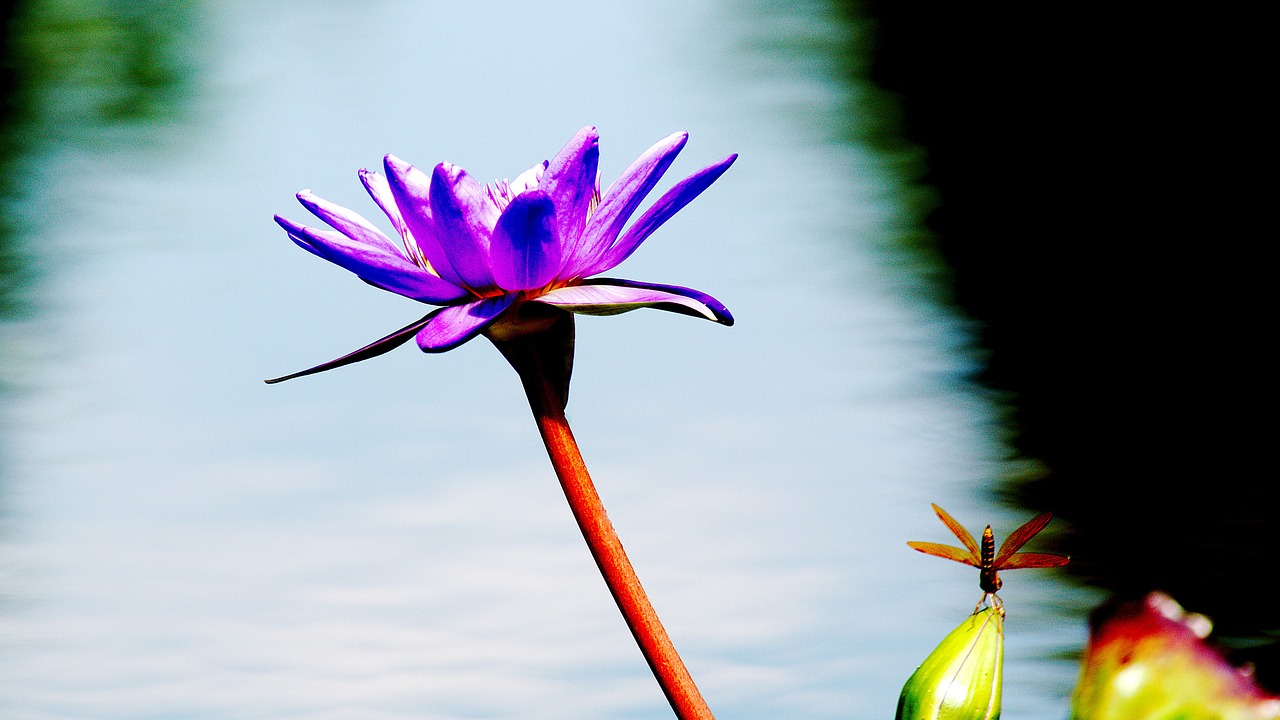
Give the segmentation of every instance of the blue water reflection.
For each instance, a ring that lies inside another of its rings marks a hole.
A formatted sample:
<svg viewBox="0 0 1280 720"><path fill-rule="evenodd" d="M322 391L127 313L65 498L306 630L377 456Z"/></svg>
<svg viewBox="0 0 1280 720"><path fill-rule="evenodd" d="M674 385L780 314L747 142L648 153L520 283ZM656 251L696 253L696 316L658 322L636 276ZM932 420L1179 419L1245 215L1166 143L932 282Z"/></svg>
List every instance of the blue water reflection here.
<svg viewBox="0 0 1280 720"><path fill-rule="evenodd" d="M936 500L970 525L988 521L1005 532L1024 519L991 506L975 489L1007 471L996 406L966 378L976 363L965 322L928 298L929 263L900 249L919 230L918 201L898 158L850 138L848 114L877 106L829 52L864 38L820 3L796 4L788 15L715 1L555 5L379 2L359 9L331 4L206 3L190 11L182 109L144 123L84 120L93 139L32 142L21 152L32 190L19 198L20 242L40 272L24 292L34 312L4 325L4 464L0 703L8 717L183 718L662 718L670 715L585 551L546 461L514 374L484 341L426 358L409 348L335 372L269 387L260 381L341 354L421 315L421 306L370 288L292 246L270 220L274 212L303 217L291 194L302 187L375 216L354 172L391 152L422 166L449 159L481 178L510 176L555 151L582 124L599 126L606 183L654 140L683 128L692 138L671 173L680 176L734 151L742 157L722 180L655 236L616 274L701 288L724 300L739 320L731 330L659 312L580 320L570 416L609 511L664 622L721 718L882 718L891 713L902 681L980 594L966 571L909 552L905 539L944 539L927 505ZM1075 665L1042 658L1082 644L1083 620L1054 610L1082 602L1043 573L1008 578L1008 717L1062 717Z"/></svg>

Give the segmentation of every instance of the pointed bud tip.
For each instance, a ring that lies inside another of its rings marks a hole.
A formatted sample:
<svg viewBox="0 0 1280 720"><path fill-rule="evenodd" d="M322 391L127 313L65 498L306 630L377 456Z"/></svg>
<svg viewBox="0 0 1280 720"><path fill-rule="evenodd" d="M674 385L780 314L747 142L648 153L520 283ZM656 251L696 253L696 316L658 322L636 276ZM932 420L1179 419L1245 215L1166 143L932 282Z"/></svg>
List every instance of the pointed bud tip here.
<svg viewBox="0 0 1280 720"><path fill-rule="evenodd" d="M1000 715L1002 686L1003 646L1003 611L998 608L987 607L972 615L946 636L909 678L900 695L896 720L993 720Z"/></svg>

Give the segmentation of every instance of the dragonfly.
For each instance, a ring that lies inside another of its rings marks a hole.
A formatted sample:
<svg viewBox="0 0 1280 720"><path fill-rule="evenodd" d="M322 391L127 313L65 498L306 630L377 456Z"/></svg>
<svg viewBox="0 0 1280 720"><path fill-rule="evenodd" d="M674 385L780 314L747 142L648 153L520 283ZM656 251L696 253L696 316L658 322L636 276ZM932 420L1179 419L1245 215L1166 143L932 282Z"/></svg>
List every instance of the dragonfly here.
<svg viewBox="0 0 1280 720"><path fill-rule="evenodd" d="M990 599L992 607L1001 607L1002 603L996 594L1003 584L998 573L1002 570L1057 567L1067 564L1070 558L1060 554L1017 551L1043 529L1053 517L1051 512L1042 513L1022 525L1007 537L997 552L993 533L989 524L983 531L980 545L965 528L940 506L931 504L935 514L962 543L964 548L929 542L909 541L907 545L920 552L977 567L980 571L980 586L984 594L978 605L978 609Z"/></svg>

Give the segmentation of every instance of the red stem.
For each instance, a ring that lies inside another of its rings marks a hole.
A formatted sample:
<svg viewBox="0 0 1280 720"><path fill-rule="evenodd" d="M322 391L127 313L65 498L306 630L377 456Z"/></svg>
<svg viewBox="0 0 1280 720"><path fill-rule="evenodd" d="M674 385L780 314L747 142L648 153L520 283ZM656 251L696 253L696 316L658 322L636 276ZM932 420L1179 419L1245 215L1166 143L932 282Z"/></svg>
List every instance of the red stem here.
<svg viewBox="0 0 1280 720"><path fill-rule="evenodd" d="M538 380L523 378L535 419L553 465L574 516L593 556L624 618L679 720L715 720L652 607L611 523L590 477L564 413L562 398L544 375Z"/></svg>

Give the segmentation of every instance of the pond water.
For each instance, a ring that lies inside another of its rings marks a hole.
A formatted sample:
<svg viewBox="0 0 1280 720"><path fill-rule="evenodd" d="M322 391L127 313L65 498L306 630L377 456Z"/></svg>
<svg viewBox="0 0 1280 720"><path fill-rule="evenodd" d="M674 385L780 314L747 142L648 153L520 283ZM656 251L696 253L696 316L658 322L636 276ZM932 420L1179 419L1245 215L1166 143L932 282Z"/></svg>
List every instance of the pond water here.
<svg viewBox="0 0 1280 720"><path fill-rule="evenodd" d="M912 157L861 138L884 130L883 99L849 67L868 31L820 2L791 3L784 13L766 2L531 3L257 3L229 1L188 6L28 6L12 47L32 79L9 126L6 257L14 258L0 360L0 710L6 718L662 718L671 716L572 523L513 372L483 339L436 357L405 348L365 363L271 387L261 381L338 356L422 315L421 305L371 288L292 246L271 215L306 218L292 194L301 188L377 217L355 174L390 152L424 167L448 159L483 179L508 177L554 153L582 125L599 127L605 184L659 137L687 129L691 140L661 187L733 151L740 161L614 274L696 287L726 302L738 321L732 329L656 311L579 320L570 418L611 517L672 637L718 718L888 718L911 670L978 600L976 572L910 552L906 539L948 541L928 505L936 501L972 527L990 522L1001 536L1026 518L992 501L992 482L1011 473L1001 406L970 379L980 360L967 321L938 299L935 260L919 249L921 193L909 180ZM1063 718L1093 597L1041 570L1007 576L1006 718Z"/></svg>

